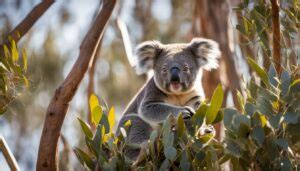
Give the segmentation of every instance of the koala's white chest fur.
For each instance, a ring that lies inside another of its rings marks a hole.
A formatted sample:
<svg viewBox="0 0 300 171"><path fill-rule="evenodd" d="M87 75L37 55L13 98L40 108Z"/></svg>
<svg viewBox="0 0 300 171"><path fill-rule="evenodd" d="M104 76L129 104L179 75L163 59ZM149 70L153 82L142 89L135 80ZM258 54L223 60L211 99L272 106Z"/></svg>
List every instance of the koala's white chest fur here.
<svg viewBox="0 0 300 171"><path fill-rule="evenodd" d="M200 90L194 90L186 94L178 95L167 95L167 98L165 100L166 103L172 104L178 106L189 106L193 108L195 108L195 104L201 100L202 101L204 97L204 95L202 91Z"/></svg>

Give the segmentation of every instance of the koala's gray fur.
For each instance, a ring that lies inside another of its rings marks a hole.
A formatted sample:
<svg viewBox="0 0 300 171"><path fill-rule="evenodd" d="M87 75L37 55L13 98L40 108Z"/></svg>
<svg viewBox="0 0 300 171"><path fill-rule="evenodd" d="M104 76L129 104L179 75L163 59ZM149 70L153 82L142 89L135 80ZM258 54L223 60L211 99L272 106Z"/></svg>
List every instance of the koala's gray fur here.
<svg viewBox="0 0 300 171"><path fill-rule="evenodd" d="M218 59L220 55L220 51L217 43L209 39L195 38L190 43L182 44L170 44L164 45L157 41L147 41L137 46L136 50L137 64L136 69L138 74L146 73L151 70L154 70L154 75L135 96L126 109L119 123L117 133L118 135L120 129L127 120L131 120L132 124L127 133L127 141L131 143L141 143L148 139L152 130L166 119L168 115L173 114L176 118L179 113L182 113L184 119L187 120L194 114L195 110L200 105L200 101L204 99L204 95L201 82L202 76L202 69L210 70L210 69L218 67ZM136 158L140 150L127 149L126 153L131 158Z"/></svg>

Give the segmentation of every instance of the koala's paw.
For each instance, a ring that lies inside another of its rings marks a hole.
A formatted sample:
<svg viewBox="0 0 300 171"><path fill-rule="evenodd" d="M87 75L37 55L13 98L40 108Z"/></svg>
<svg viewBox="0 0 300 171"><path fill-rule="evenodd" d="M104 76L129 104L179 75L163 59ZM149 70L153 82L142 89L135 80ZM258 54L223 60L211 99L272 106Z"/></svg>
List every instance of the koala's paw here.
<svg viewBox="0 0 300 171"><path fill-rule="evenodd" d="M184 109L183 113L182 111L183 118L184 120L188 120L189 119L195 114L195 110L192 108L188 106L185 106Z"/></svg>

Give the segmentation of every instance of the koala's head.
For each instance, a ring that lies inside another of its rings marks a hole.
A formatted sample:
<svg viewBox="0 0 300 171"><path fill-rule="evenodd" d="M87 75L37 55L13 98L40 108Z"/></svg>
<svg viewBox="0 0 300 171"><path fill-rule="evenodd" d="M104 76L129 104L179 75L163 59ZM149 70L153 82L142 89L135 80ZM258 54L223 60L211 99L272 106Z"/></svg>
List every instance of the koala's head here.
<svg viewBox="0 0 300 171"><path fill-rule="evenodd" d="M136 70L138 74L148 73L147 72L153 69L154 71L154 80L157 87L164 92L168 94L182 94L188 92L194 88L196 84L201 82L201 70L204 69L208 70L213 69L218 67L218 59L220 55L220 51L218 45L215 41L207 39L199 38L194 38L190 43L182 44L170 44L164 45L157 41L148 41L144 42L137 46L135 53L137 58L137 63Z"/></svg>

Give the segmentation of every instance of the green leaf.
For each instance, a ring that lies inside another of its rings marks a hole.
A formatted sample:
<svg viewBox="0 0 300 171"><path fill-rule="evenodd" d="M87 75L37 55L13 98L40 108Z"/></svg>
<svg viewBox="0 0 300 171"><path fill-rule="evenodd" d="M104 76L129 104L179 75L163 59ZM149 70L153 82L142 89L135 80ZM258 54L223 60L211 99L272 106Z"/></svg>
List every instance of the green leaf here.
<svg viewBox="0 0 300 171"><path fill-rule="evenodd" d="M297 112L290 109L288 109L286 113L285 113L283 117L284 117L284 121L288 123L296 124L298 122L298 118L299 116Z"/></svg>
<svg viewBox="0 0 300 171"><path fill-rule="evenodd" d="M164 171L168 170L168 169L170 165L170 163L168 159L165 159L161 166L160 165L159 171Z"/></svg>
<svg viewBox="0 0 300 171"><path fill-rule="evenodd" d="M251 103L247 102L245 105L245 111L247 115L252 116L254 114L255 110L255 106Z"/></svg>
<svg viewBox="0 0 300 171"><path fill-rule="evenodd" d="M95 106L92 111L92 113L91 118L92 116L91 120L94 125L98 125L103 115L103 112L101 107L99 106Z"/></svg>
<svg viewBox="0 0 300 171"><path fill-rule="evenodd" d="M150 137L150 142L154 143L158 136L158 134L157 130L155 130L151 132Z"/></svg>
<svg viewBox="0 0 300 171"><path fill-rule="evenodd" d="M230 108L226 108L225 110L224 108L224 124L225 128L230 129L231 129L232 123L234 116L239 115L239 112L235 109Z"/></svg>
<svg viewBox="0 0 300 171"><path fill-rule="evenodd" d="M286 95L289 89L290 84L291 80L290 75L288 71L283 71L281 75L280 81L281 83L281 95L284 95L282 96Z"/></svg>
<svg viewBox="0 0 300 171"><path fill-rule="evenodd" d="M224 117L224 115L223 111L220 110L217 114L216 118L215 119L212 123L213 124L214 124L218 123L222 121Z"/></svg>
<svg viewBox="0 0 300 171"><path fill-rule="evenodd" d="M93 141L92 146L96 153L97 153L97 157L98 159L101 150L102 140L102 131L103 127L100 123L98 126L97 124L97 129L95 134L93 138Z"/></svg>
<svg viewBox="0 0 300 171"><path fill-rule="evenodd" d="M186 149L184 149L181 153L180 167L181 171L186 171L190 170L191 164L189 163L188 156Z"/></svg>
<svg viewBox="0 0 300 171"><path fill-rule="evenodd" d="M290 86L290 91L292 92L296 92L294 93L299 92L300 92L300 79L298 79L294 81L293 82Z"/></svg>
<svg viewBox="0 0 300 171"><path fill-rule="evenodd" d="M92 159L88 156L89 155L85 153L85 152L78 148L76 148L75 147L74 152L78 158L83 164L83 161L86 165L87 166L91 169L93 170L94 166Z"/></svg>
<svg viewBox="0 0 300 171"><path fill-rule="evenodd" d="M225 153L230 155L231 156L236 156L234 157L239 158L241 156L241 152L237 143L230 139L227 139L227 144L225 149Z"/></svg>
<svg viewBox="0 0 300 171"><path fill-rule="evenodd" d="M269 122L271 126L275 129L277 129L279 127L281 120L282 116L283 115L279 113L275 115L270 115L269 118Z"/></svg>
<svg viewBox="0 0 300 171"><path fill-rule="evenodd" d="M110 131L110 127L107 115L103 114L99 123L105 127L102 129L105 129L105 134L109 133Z"/></svg>
<svg viewBox="0 0 300 171"><path fill-rule="evenodd" d="M252 131L251 135L252 137L259 145L260 146L263 144L265 136L263 128L259 127L255 127Z"/></svg>
<svg viewBox="0 0 300 171"><path fill-rule="evenodd" d="M292 167L292 165L290 159L287 157L283 157L281 161L282 165L281 163L281 170L284 171L288 171L293 170Z"/></svg>
<svg viewBox="0 0 300 171"><path fill-rule="evenodd" d="M191 120L194 124L195 122L195 125L201 126L203 123L206 112L208 108L207 104L203 103L202 102L200 106L197 110L195 114L195 115L192 116Z"/></svg>
<svg viewBox="0 0 300 171"><path fill-rule="evenodd" d="M172 160L170 161L174 161L174 160L176 156L177 152L175 148L171 146L164 148L164 153L167 159Z"/></svg>
<svg viewBox="0 0 300 171"><path fill-rule="evenodd" d="M239 134L239 137L244 138L248 138L250 131L250 127L247 125L243 123L241 123L238 130Z"/></svg>
<svg viewBox="0 0 300 171"><path fill-rule="evenodd" d="M199 141L203 144L207 143L208 142L213 138L214 134L205 134L199 137Z"/></svg>
<svg viewBox="0 0 300 171"><path fill-rule="evenodd" d="M243 123L249 127L251 126L251 122L250 117L249 117L245 115L238 115L234 117L233 121L233 125L235 125L238 129L240 125L242 123Z"/></svg>
<svg viewBox="0 0 300 171"><path fill-rule="evenodd" d="M90 126L85 122L79 118L77 118L85 135L89 138L91 139L93 136L91 129L90 131Z"/></svg>
<svg viewBox="0 0 300 171"><path fill-rule="evenodd" d="M285 150L287 150L289 145L287 140L283 138L281 138L276 140L275 139L275 143L280 147Z"/></svg>
<svg viewBox="0 0 300 171"><path fill-rule="evenodd" d="M184 121L182 115L182 113L180 113L177 120L177 129L178 137L182 137L183 133L184 135L185 128Z"/></svg>
<svg viewBox="0 0 300 171"><path fill-rule="evenodd" d="M199 162L201 162L205 159L206 153L202 151L199 151L198 154L197 152L195 156Z"/></svg>
<svg viewBox="0 0 300 171"><path fill-rule="evenodd" d="M244 112L245 108L244 110L245 102L243 95L240 93L241 92L237 90L236 93L237 91L236 96L237 94L237 99L239 103L239 104Z"/></svg>
<svg viewBox="0 0 300 171"><path fill-rule="evenodd" d="M224 96L221 84L219 84L217 88L215 90L212 97L211 103L207 110L206 115L206 124L211 124L215 119L222 105L223 101L223 96Z"/></svg>
<svg viewBox="0 0 300 171"><path fill-rule="evenodd" d="M277 76L276 70L273 64L271 64L269 68L268 75L268 79L271 85L275 87L277 87L278 83L276 79L275 79Z"/></svg>
<svg viewBox="0 0 300 171"><path fill-rule="evenodd" d="M257 110L263 114L267 116L269 116L273 114L274 113L273 111L273 107L269 100L265 98L267 97L263 96L259 96L257 99L256 103L257 107Z"/></svg>
<svg viewBox="0 0 300 171"><path fill-rule="evenodd" d="M252 59L251 58L247 58L248 63L250 66L257 74L261 79L265 85L269 85L267 73Z"/></svg>

